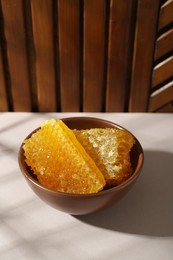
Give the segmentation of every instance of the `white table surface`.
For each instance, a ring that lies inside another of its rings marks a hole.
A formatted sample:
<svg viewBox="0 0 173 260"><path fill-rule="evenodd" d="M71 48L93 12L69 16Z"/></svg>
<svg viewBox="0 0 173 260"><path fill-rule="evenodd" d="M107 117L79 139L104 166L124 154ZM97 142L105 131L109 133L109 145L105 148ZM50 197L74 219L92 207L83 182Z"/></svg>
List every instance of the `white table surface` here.
<svg viewBox="0 0 173 260"><path fill-rule="evenodd" d="M51 114L29 113L0 113L0 164L1 168L0 173L0 259L6 260L15 259L39 260L52 259L71 260L105 259L132 260L130 259L145 260L164 260L173 259L173 114L146 114L138 113L130 114L112 113L106 114L96 113L92 114L86 113L81 114L75 113L55 113ZM105 210L94 214L75 217L52 208L40 200L33 192L27 184L19 169L17 157L19 147L26 135L37 127L47 119L52 118L61 118L71 116L89 116L103 118L120 124L129 130L138 138L142 145L145 153L145 161L143 170L133 189L120 202Z"/></svg>

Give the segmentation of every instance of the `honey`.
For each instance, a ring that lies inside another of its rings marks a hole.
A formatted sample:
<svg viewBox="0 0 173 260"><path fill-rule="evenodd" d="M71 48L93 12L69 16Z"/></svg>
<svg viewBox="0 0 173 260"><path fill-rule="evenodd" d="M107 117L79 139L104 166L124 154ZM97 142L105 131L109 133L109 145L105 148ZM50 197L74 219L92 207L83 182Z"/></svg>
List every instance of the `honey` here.
<svg viewBox="0 0 173 260"><path fill-rule="evenodd" d="M79 143L74 134L61 120L56 120L52 119L46 121L39 130L34 133L30 138L25 140L23 147L27 165L30 166L33 171L37 176L39 182L43 185L51 189L63 192L85 194L91 193L95 193L103 189L105 185L105 180L102 174L95 164L91 157L87 153L80 143Z"/></svg>
<svg viewBox="0 0 173 260"><path fill-rule="evenodd" d="M105 179L108 186L114 186L118 185L128 179L132 173L132 169L130 159L130 151L135 142L134 138L130 133L126 131L121 129L111 128L94 128L96 129L82 130L74 130L75 135L86 151L95 162L97 166L103 174Z"/></svg>
<svg viewBox="0 0 173 260"><path fill-rule="evenodd" d="M134 137L129 132L122 129L110 128L95 128L84 130L71 130L60 120L51 119L46 121L32 136L24 141L23 149L24 149L25 160L28 166L30 166L33 172L37 177L38 181L44 186L50 189L63 192L79 194L85 194L96 193L104 189L104 188L116 186L122 183L130 177L132 173L132 168L130 160L130 151L135 142Z"/></svg>

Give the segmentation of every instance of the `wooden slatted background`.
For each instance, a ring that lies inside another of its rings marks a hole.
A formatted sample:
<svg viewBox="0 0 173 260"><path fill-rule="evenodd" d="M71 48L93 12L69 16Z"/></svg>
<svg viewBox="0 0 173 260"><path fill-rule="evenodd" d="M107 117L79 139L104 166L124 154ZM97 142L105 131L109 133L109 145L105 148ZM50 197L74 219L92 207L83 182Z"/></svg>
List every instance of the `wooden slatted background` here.
<svg viewBox="0 0 173 260"><path fill-rule="evenodd" d="M105 48L106 18L106 0L94 0L96 1L89 0L85 0L83 8L84 14L84 23L83 27L84 29L83 36L84 34L83 45L84 46L83 53L84 51L83 62L84 67L83 74L83 96L84 110L89 112L93 111L95 112L104 110L104 82L104 78L105 52L104 53ZM99 52L102 55L98 55Z"/></svg>
<svg viewBox="0 0 173 260"><path fill-rule="evenodd" d="M124 1L118 0L111 2L110 14L109 25L108 52L108 61L107 72L106 101L106 111L110 112L117 111L123 111L127 109L128 103L128 98L130 87L131 60L131 55L133 50L134 30L134 19L133 15L136 11L135 8L134 1Z"/></svg>
<svg viewBox="0 0 173 260"><path fill-rule="evenodd" d="M0 79L0 99L1 97L0 104L0 111L8 111L7 95L6 91L5 80L4 70L3 65L2 50L1 45L0 47L0 76L1 74Z"/></svg>
<svg viewBox="0 0 173 260"><path fill-rule="evenodd" d="M35 69L37 89L38 107L38 111L49 111L51 112L56 110L56 96L55 75L54 52L54 31L53 8L52 1L48 0L43 0L45 1L40 0L34 1L36 0L31 0L32 27L33 29L33 41L35 53Z"/></svg>
<svg viewBox="0 0 173 260"><path fill-rule="evenodd" d="M26 39L25 30L25 24L23 8L23 0L17 0L15 1L2 1L2 5L3 13L5 37L6 43L8 43L7 48L6 57L8 61L8 66L10 77L10 84L12 96L12 102L11 106L13 106L14 111L20 111L22 110L27 111L31 111L31 102L29 78L28 68L27 53Z"/></svg>
<svg viewBox="0 0 173 260"><path fill-rule="evenodd" d="M155 111L162 112L166 111L173 112L173 4L173 0L130 0L126 1L116 0L0 0L0 111L28 111L53 112L59 111L66 112L70 111L103 112L136 112Z"/></svg>
<svg viewBox="0 0 173 260"><path fill-rule="evenodd" d="M152 82L150 93L149 111L168 112L173 112L173 0L167 0L169 1L164 1L160 8L158 28L157 36L156 41L155 55L154 60L155 61L153 69Z"/></svg>
<svg viewBox="0 0 173 260"><path fill-rule="evenodd" d="M76 111L76 112L80 111L80 100L81 96L80 89L81 85L81 80L80 71L81 73L80 64L80 58L82 55L80 43L81 31L81 22L80 24L81 16L81 11L80 0L73 0L75 1L67 0L59 0L58 3L58 28L59 36L56 40L56 46L58 46L58 41L59 39L59 59L60 77L61 111L65 112L70 111Z"/></svg>

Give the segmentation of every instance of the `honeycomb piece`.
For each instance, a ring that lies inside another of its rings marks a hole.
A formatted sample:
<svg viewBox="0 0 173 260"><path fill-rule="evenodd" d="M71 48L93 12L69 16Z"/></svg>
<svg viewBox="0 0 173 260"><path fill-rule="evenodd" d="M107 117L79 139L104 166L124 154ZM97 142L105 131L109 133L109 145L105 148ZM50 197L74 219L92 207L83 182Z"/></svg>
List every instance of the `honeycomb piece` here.
<svg viewBox="0 0 173 260"><path fill-rule="evenodd" d="M130 159L130 151L135 142L135 141L131 134L124 130L112 128L95 128L97 129L79 130L73 130L74 133L79 141L85 149L86 151L93 159L105 178L107 185L108 186L112 187L120 184L130 177L132 173L132 169Z"/></svg>
<svg viewBox="0 0 173 260"><path fill-rule="evenodd" d="M54 190L70 193L78 193L82 194L91 193L95 193L103 189L105 185L105 180L102 174L93 161L78 141L75 136L72 130L71 130L60 120L56 120L52 119L46 121L39 130L34 133L30 138L25 140L23 147L25 154L25 160L28 166L30 166L33 171L37 176L38 180L42 185Z"/></svg>

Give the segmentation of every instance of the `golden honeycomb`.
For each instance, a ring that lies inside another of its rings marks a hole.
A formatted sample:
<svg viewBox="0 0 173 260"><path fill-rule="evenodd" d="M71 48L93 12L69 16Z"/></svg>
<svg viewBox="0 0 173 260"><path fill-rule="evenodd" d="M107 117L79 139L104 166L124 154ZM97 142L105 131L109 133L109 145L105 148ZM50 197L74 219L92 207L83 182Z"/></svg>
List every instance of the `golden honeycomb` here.
<svg viewBox="0 0 173 260"><path fill-rule="evenodd" d="M134 138L130 133L126 131L121 129L109 128L95 128L97 129L79 130L73 130L74 133L79 141L85 149L86 151L95 162L97 166L103 174L105 179L108 186L114 186L118 185L128 179L132 173L132 169L130 159L130 151L135 142Z"/></svg>
<svg viewBox="0 0 173 260"><path fill-rule="evenodd" d="M72 131L60 120L51 119L46 121L39 130L35 132L32 136L24 141L23 149L24 149L25 160L28 166L30 166L33 171L37 176L38 180L42 185L47 187L51 189L63 192L84 194L91 193L95 193L103 189L106 183L103 175L97 167L93 160L88 154L83 147L79 142Z"/></svg>

